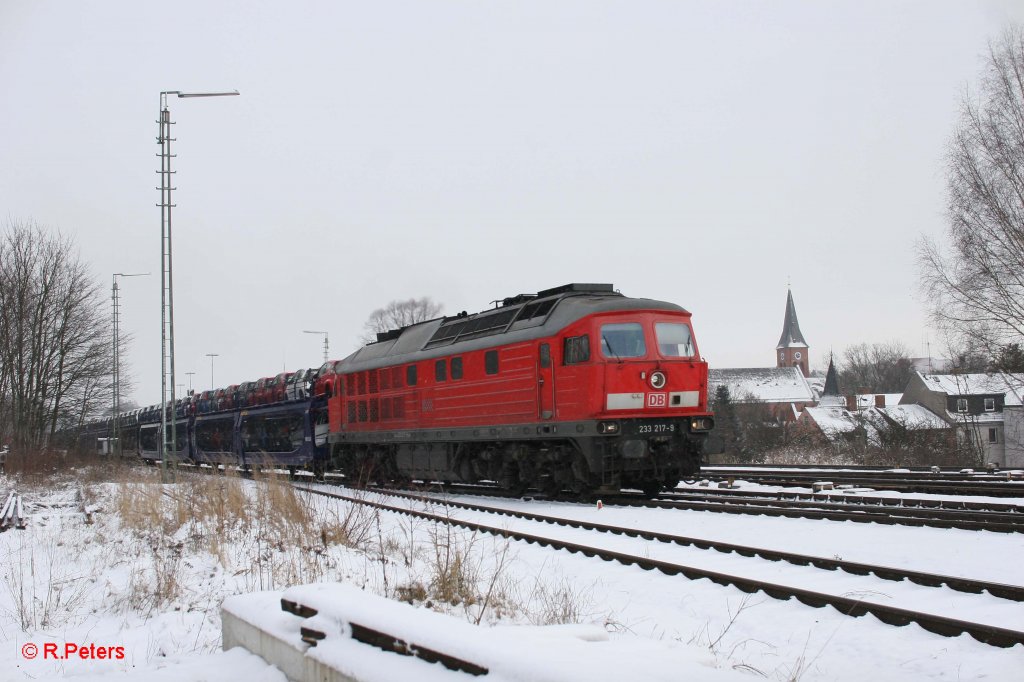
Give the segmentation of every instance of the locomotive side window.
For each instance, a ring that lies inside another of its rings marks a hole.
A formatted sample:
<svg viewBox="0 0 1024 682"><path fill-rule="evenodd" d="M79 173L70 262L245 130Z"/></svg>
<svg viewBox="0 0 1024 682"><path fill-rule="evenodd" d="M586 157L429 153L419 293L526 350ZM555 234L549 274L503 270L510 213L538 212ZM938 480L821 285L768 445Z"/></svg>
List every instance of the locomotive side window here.
<svg viewBox="0 0 1024 682"><path fill-rule="evenodd" d="M498 351L495 350L485 351L484 359L485 373L488 375L494 375L498 374L499 365L498 356Z"/></svg>
<svg viewBox="0 0 1024 682"><path fill-rule="evenodd" d="M551 365L551 359L550 346L546 343L541 343L539 350L539 360L541 368L549 368Z"/></svg>
<svg viewBox="0 0 1024 682"><path fill-rule="evenodd" d="M447 371L446 360L442 359L435 362L435 379L439 382L443 382L447 380Z"/></svg>
<svg viewBox="0 0 1024 682"><path fill-rule="evenodd" d="M462 357L455 357L451 359L451 379L456 380L461 379L463 375L463 361Z"/></svg>
<svg viewBox="0 0 1024 682"><path fill-rule="evenodd" d="M601 325L601 350L604 357L614 359L642 357L646 355L646 349L643 330L639 323L617 323Z"/></svg>
<svg viewBox="0 0 1024 682"><path fill-rule="evenodd" d="M565 338L564 343L563 362L565 365L576 364L586 362L590 360L590 347L588 334L576 337L569 337Z"/></svg>
<svg viewBox="0 0 1024 682"><path fill-rule="evenodd" d="M406 382L407 386L411 387L416 385L417 381L417 369L416 365L409 365L406 369Z"/></svg>
<svg viewBox="0 0 1024 682"><path fill-rule="evenodd" d="M694 355L694 348L690 328L684 324L659 322L655 324L655 331L659 352L666 357L690 357Z"/></svg>

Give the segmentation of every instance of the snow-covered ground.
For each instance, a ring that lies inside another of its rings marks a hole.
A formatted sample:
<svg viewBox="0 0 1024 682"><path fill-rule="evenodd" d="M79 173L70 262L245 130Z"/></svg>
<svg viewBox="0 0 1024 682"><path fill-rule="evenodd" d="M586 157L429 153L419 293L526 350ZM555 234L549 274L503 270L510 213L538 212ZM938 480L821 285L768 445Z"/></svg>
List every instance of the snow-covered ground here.
<svg viewBox="0 0 1024 682"><path fill-rule="evenodd" d="M600 626L627 657L633 652L649 671L664 670L664 679L905 680L1016 679L1024 665L1024 645L1002 650L966 637L945 638L912 625L896 629L869 616L857 618L717 585L470 532L290 490L287 485L200 476L162 487L149 471L135 469L121 474L116 482L89 482L71 476L33 488L19 484L31 517L27 530L0 534L0 681L64 677L147 680L281 680L281 673L242 651L220 652L220 603L227 595L335 580L483 625L579 623ZM535 501L499 502L531 511L790 551L1022 585L1024 539L1022 535L670 510L621 508ZM819 590L834 585L869 600L918 606L930 604L938 611L1024 631L1024 605L992 597L883 581L865 583L840 573L548 526L546 533L684 563L709 562L748 574ZM45 660L42 648L51 643L63 654L67 645L109 647L114 658ZM473 514L473 520L538 532L538 525L488 514ZM81 512L80 494L97 510L90 525ZM31 661L22 652L29 643L40 650ZM0 477L0 493L15 483Z"/></svg>

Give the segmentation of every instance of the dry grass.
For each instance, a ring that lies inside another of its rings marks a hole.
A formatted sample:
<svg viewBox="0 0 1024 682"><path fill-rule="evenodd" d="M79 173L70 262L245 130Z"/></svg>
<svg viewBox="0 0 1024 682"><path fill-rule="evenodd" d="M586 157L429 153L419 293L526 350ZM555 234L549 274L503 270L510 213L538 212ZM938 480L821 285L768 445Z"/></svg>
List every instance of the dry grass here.
<svg viewBox="0 0 1024 682"><path fill-rule="evenodd" d="M558 581L542 580L539 574L534 580L529 596L523 602L528 605L525 615L533 625L575 624L585 622L593 615L593 586L587 587L578 585L571 579L563 577ZM550 579L542 569L541 574Z"/></svg>
<svg viewBox="0 0 1024 682"><path fill-rule="evenodd" d="M16 570L0 571L0 578L13 598L19 621L27 631L61 624L82 602L86 589L101 589L104 608L113 613L135 612L147 616L173 609L206 609L216 598L208 595L272 589L330 579L360 579L351 572L351 555L336 550L342 545L363 556L364 584L372 580L383 594L446 612L457 612L477 623L521 616L534 623L580 623L590 609L589 595L568 582L554 586L547 576L531 577L528 589L510 575L510 541L460 529L447 523L413 520L397 528L382 521L382 512L368 506L330 504L291 485L284 474L254 473L250 481L233 469L204 473L178 469L172 483L162 483L159 468L102 461L96 464L39 479L50 491L68 487L72 506L97 510L95 520L77 541L90 548L88 558L67 565L89 565L88 576L63 575L61 566L47 567L49 579L38 568L43 564L54 564L60 552L27 545L15 559ZM117 580L96 582L95 576L117 575ZM203 601L200 590L211 590Z"/></svg>
<svg viewBox="0 0 1024 682"><path fill-rule="evenodd" d="M335 565L328 550L335 545L358 547L370 536L370 520L365 508L356 506L347 515L336 508L325 509L314 505L310 495L294 488L284 475L255 472L252 481L244 480L234 468L207 474L178 471L175 484L161 484L158 470L134 468L119 482L113 495L113 505L123 527L131 532L141 545L143 561L133 564L129 601L133 607L146 612L164 607L181 598L183 556L202 552L214 556L222 571L240 579L245 589L274 589L284 586L323 579Z"/></svg>

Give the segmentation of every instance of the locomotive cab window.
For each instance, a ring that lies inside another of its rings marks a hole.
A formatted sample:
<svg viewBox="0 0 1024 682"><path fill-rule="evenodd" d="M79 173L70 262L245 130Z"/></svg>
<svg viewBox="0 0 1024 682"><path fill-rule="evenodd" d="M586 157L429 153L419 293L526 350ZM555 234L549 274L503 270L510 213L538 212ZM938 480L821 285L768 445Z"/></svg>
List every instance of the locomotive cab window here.
<svg viewBox="0 0 1024 682"><path fill-rule="evenodd" d="M439 382L443 382L447 380L447 369L446 360L442 359L435 362L435 379Z"/></svg>
<svg viewBox="0 0 1024 682"><path fill-rule="evenodd" d="M604 357L610 359L634 358L646 356L646 346L642 326L638 323L616 323L601 325L601 352Z"/></svg>
<svg viewBox="0 0 1024 682"><path fill-rule="evenodd" d="M660 354L665 357L692 357L695 353L690 329L686 324L660 322L655 324L655 333Z"/></svg>
<svg viewBox="0 0 1024 682"><path fill-rule="evenodd" d="M416 365L409 365L406 369L406 382L407 386L411 387L416 385L417 381L417 369Z"/></svg>
<svg viewBox="0 0 1024 682"><path fill-rule="evenodd" d="M462 357L455 357L451 359L451 379L456 380L461 379L463 375L463 361Z"/></svg>
<svg viewBox="0 0 1024 682"><path fill-rule="evenodd" d="M576 337L568 337L564 339L563 358L563 363L566 365L582 363L589 361L590 357L590 349L589 336L583 335Z"/></svg>

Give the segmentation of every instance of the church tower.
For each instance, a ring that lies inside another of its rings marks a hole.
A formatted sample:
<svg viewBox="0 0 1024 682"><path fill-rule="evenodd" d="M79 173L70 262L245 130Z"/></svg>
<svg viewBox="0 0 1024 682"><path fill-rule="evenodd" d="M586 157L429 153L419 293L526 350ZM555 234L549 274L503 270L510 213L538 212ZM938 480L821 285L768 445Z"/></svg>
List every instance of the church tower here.
<svg viewBox="0 0 1024 682"><path fill-rule="evenodd" d="M808 346L800 330L791 291L787 292L787 300L782 334L776 349L777 359L777 367L799 367L805 377L809 377L809 369Z"/></svg>

